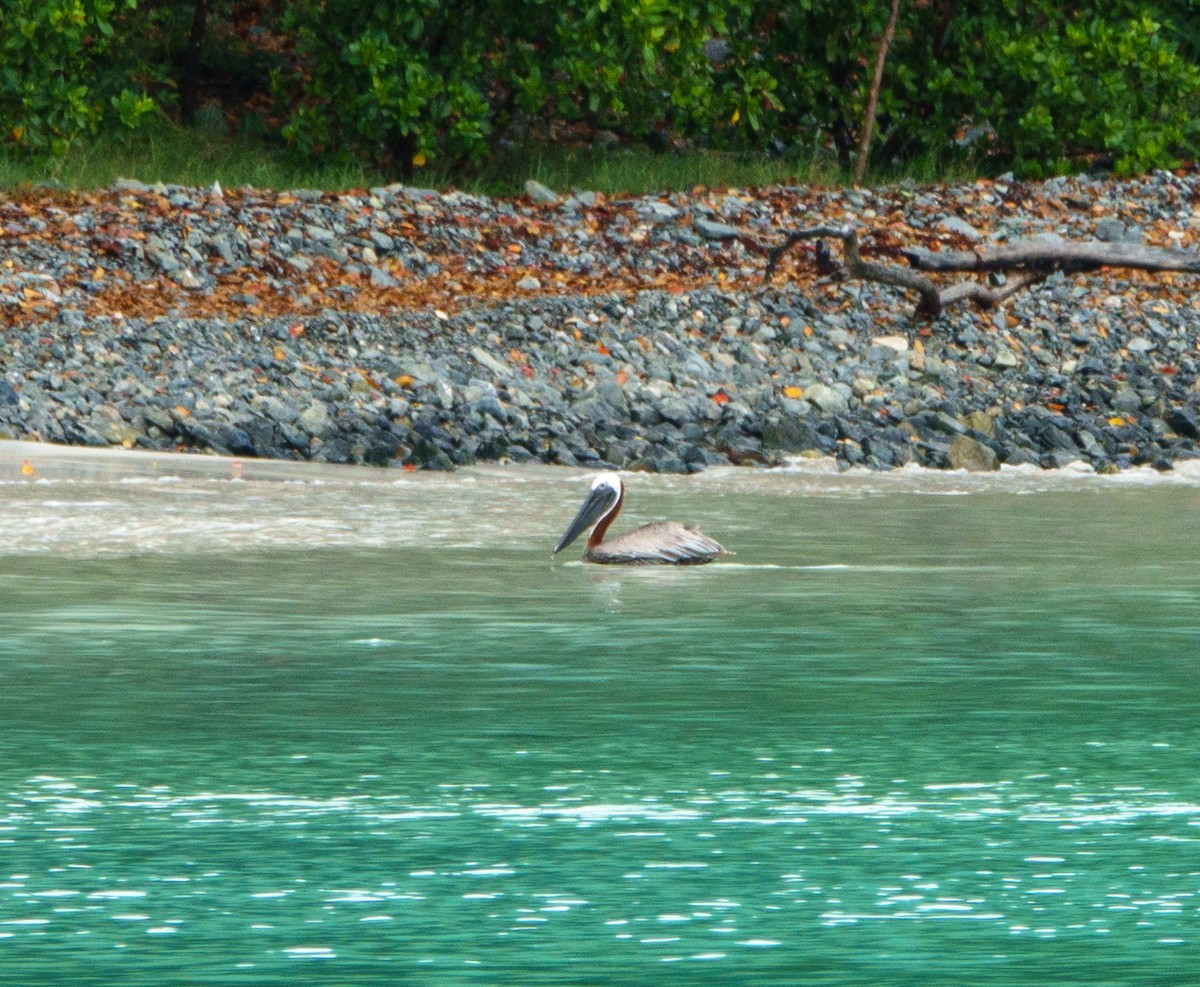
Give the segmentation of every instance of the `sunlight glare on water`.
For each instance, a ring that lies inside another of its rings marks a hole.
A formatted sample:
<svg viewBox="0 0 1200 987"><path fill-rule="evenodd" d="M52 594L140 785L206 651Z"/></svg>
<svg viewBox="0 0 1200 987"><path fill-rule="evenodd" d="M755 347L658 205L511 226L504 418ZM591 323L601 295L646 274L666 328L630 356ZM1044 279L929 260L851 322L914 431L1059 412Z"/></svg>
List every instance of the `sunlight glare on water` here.
<svg viewBox="0 0 1200 987"><path fill-rule="evenodd" d="M738 554L702 569L624 569L580 565L575 546L553 561L549 552L589 487L584 473L540 468L483 468L442 475L245 463L233 479L227 460L78 456L39 457L33 478L0 462L0 670L4 699L0 788L0 977L5 983L274 984L291 977L365 984L725 982L743 984L1147 984L1183 982L1200 961L1200 745L1197 736L1200 566L1191 534L1200 501L1197 473L1100 478L1082 474L840 474L819 465L775 471L718 470L695 477L629 476L626 509L613 531L663 517L697 524Z"/></svg>

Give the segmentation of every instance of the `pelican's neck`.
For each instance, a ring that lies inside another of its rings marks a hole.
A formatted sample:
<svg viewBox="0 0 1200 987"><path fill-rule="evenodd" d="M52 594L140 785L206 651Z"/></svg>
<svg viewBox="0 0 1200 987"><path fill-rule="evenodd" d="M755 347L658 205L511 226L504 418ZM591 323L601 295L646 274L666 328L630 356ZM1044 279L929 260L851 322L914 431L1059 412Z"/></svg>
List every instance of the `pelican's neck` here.
<svg viewBox="0 0 1200 987"><path fill-rule="evenodd" d="M586 551L591 551L600 545L609 526L619 513L623 503L624 489L623 481L618 483L618 496L612 507L598 520L589 536L586 545Z"/></svg>

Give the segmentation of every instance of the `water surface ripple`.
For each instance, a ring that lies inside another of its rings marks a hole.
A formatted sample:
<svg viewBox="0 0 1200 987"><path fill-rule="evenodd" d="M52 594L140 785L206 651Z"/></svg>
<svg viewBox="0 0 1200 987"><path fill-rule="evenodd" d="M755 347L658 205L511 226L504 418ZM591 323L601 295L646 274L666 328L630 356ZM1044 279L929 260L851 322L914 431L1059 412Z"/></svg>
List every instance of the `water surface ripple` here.
<svg viewBox="0 0 1200 987"><path fill-rule="evenodd" d="M1200 487L1193 477L898 477L721 471L696 478L630 477L629 524L665 517L697 523L738 553L733 560L687 571L606 569L550 559L549 550L587 486L582 473L490 469L439 477L332 471L231 480L214 460L196 473L40 467L37 480L0 479L0 686L0 978L6 983L167 984L396 983L1081 984L1185 983L1200 965L1199 563L1192 534Z"/></svg>

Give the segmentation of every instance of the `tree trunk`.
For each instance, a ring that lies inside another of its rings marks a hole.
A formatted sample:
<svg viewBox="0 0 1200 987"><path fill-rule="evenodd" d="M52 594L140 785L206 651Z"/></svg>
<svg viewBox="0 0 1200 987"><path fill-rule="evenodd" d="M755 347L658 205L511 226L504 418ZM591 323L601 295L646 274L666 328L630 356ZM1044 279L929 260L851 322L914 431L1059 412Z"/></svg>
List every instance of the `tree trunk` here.
<svg viewBox="0 0 1200 987"><path fill-rule="evenodd" d="M898 17L900 0L891 0L889 18L878 49L870 91L864 117L853 181L856 186L862 182L866 172L877 109L878 99L885 64L890 45L894 37Z"/></svg>
<svg viewBox="0 0 1200 987"><path fill-rule="evenodd" d="M198 104L199 82L201 64L201 49L205 34L208 9L208 0L194 0L193 19L185 50L180 83L180 116L182 124L190 126L194 121Z"/></svg>

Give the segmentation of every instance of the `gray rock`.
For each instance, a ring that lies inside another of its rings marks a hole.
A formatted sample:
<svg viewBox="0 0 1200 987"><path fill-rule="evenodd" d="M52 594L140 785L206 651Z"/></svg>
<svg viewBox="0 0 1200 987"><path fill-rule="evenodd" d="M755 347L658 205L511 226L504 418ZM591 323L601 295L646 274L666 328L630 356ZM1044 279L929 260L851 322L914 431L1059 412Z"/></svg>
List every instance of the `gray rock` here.
<svg viewBox="0 0 1200 987"><path fill-rule="evenodd" d="M947 463L951 469L962 469L974 472L995 470L999 468L998 458L994 450L967 435L958 435L951 441L947 456Z"/></svg>
<svg viewBox="0 0 1200 987"><path fill-rule="evenodd" d="M938 224L942 229L963 237L971 242L980 242L985 238L980 231L964 220L956 216L948 216L941 219Z"/></svg>
<svg viewBox="0 0 1200 987"><path fill-rule="evenodd" d="M395 241L390 235L380 230L373 229L369 233L369 237L376 249L382 252L388 252L395 249Z"/></svg>
<svg viewBox="0 0 1200 987"><path fill-rule="evenodd" d="M370 276L370 282L373 287L382 288L393 288L398 286L402 283L389 272L377 266L372 266L369 268Z"/></svg>
<svg viewBox="0 0 1200 987"><path fill-rule="evenodd" d="M1193 439L1200 439L1200 416L1195 408L1186 407L1171 410L1165 418L1166 424L1178 434Z"/></svg>
<svg viewBox="0 0 1200 987"><path fill-rule="evenodd" d="M804 398L811 404L816 406L826 413L835 414L847 411L849 406L847 395L835 387L823 384L817 382L804 390Z"/></svg>
<svg viewBox="0 0 1200 987"><path fill-rule="evenodd" d="M146 193L150 191L150 186L136 179L124 178L117 178L110 187L115 191L119 192L142 193Z"/></svg>
<svg viewBox="0 0 1200 987"><path fill-rule="evenodd" d="M1097 239L1106 242L1118 242L1124 239L1127 231L1126 225L1120 220L1114 217L1106 217L1097 221L1095 225L1095 235Z"/></svg>
<svg viewBox="0 0 1200 987"><path fill-rule="evenodd" d="M798 416L787 416L768 423L762 430L762 443L765 448L791 452L799 452L822 449L823 440L810 421Z"/></svg>
<svg viewBox="0 0 1200 987"><path fill-rule="evenodd" d="M232 243L229 237L223 233L206 239L209 248L219 256L226 265L235 265L237 258Z"/></svg>
<svg viewBox="0 0 1200 987"><path fill-rule="evenodd" d="M1133 412L1140 411L1142 406L1142 400L1137 391L1130 387L1125 386L1118 389L1111 400L1111 404L1114 409L1121 412Z"/></svg>
<svg viewBox="0 0 1200 987"><path fill-rule="evenodd" d="M101 429L101 434L106 442L115 445L120 445L130 448L137 444L142 435L140 430L122 421L111 421Z"/></svg>
<svg viewBox="0 0 1200 987"><path fill-rule="evenodd" d="M742 232L736 227L728 224L711 221L697 216L693 221L693 227L703 238L711 240L722 240L736 238Z"/></svg>
<svg viewBox="0 0 1200 987"><path fill-rule="evenodd" d="M955 436L962 434L967 428L964 424L943 411L920 411L912 416L911 424L921 436L926 437L935 434Z"/></svg>
<svg viewBox="0 0 1200 987"><path fill-rule="evenodd" d="M911 321L911 301L885 285L832 279L807 292L783 279L761 286L762 260L728 232L779 227L774 201L741 194L647 196L609 203L601 224L583 224L581 214L601 202L594 193L576 193L569 208L393 185L362 195L300 191L289 199L245 188L227 200L208 189L132 186L113 198L158 194L189 214L186 226L156 209L126 209L128 222L115 239L106 216L86 205L70 207L65 239L45 235L56 214L5 215L5 249L18 263L0 269L1 432L97 445L115 438L166 450L178 445L337 462L407 463L442 468L481 459L574 462L589 469L604 461L637 468L693 470L720 462L771 463L783 452L835 455L841 464L888 469L912 461L943 468L959 435L983 444L1005 462L1056 465L1084 456L1095 466L1163 465L1198 452L1199 329L1176 289L1164 289L1151 312L1118 275L1102 285L1057 273L1040 290L1017 293L987 323L963 306L950 308L928 334ZM1052 195L1173 224L1196 191L1189 176L1162 172L1129 183L1073 176L1029 187L1004 205L993 239L1044 233L1075 240L1089 233L1090 214L1072 208L1048 224L1024 205ZM1006 192L987 183L924 189L910 186L841 193L793 189L816 213L831 203L871 219L901 210L913 226L934 229L949 216L985 216ZM392 285L393 262L420 278L461 272L463 282L499 277L513 262L502 227L520 229L522 287L473 299L466 288L436 309L361 313L344 301ZM98 316L94 302L118 264L137 282L167 275L155 297L165 314L152 320ZM643 280L650 272L687 275L711 265L717 242L725 264L726 285L665 294ZM559 272L626 281L635 288L592 298L542 288ZM209 302L203 293L240 276L245 282ZM292 310L273 317L271 299L287 299ZM521 350L520 366L503 355L510 346Z"/></svg>
<svg viewBox="0 0 1200 987"><path fill-rule="evenodd" d="M300 427L311 436L322 437L331 433L332 422L328 407L324 402L313 402L300 411L297 421Z"/></svg>
<svg viewBox="0 0 1200 987"><path fill-rule="evenodd" d="M498 376L506 376L512 372L511 368L506 364L486 351L481 346L475 346L471 348L470 352L474 359L482 365L488 368L494 374Z"/></svg>
<svg viewBox="0 0 1200 987"><path fill-rule="evenodd" d="M182 264L161 238L156 235L151 235L146 242L145 251L150 260L161 270L168 274L180 268Z"/></svg>
<svg viewBox="0 0 1200 987"><path fill-rule="evenodd" d="M879 336L871 338L871 346L892 351L894 353L903 353L909 350L909 343L906 337L895 335L889 335L885 336Z"/></svg>
<svg viewBox="0 0 1200 987"><path fill-rule="evenodd" d="M438 378L434 383L434 390L437 403L446 411L452 410L455 405L456 397L454 389L448 381L442 378Z"/></svg>
<svg viewBox="0 0 1200 987"><path fill-rule="evenodd" d="M995 418L986 412L980 411L972 411L961 417L961 421L967 427L990 437L995 435L996 425Z"/></svg>
<svg viewBox="0 0 1200 987"><path fill-rule="evenodd" d="M993 359L993 366L1002 369L1007 369L1016 368L1020 363L1020 358L1013 350L1007 347L1001 347L997 351Z"/></svg>
<svg viewBox="0 0 1200 987"><path fill-rule="evenodd" d="M683 425L695 419L697 410L693 402L680 397L672 396L662 401L658 409L661 416L668 421L676 425Z"/></svg>
<svg viewBox="0 0 1200 987"><path fill-rule="evenodd" d="M680 209L658 201L650 201L648 202L640 202L637 207L638 215L645 220L658 223L668 222L678 219L682 214Z"/></svg>
<svg viewBox="0 0 1200 987"><path fill-rule="evenodd" d="M525 182L525 191L530 200L538 204L557 205L561 200L557 193L548 187L534 179L530 179Z"/></svg>
<svg viewBox="0 0 1200 987"><path fill-rule="evenodd" d="M594 393L612 407L621 418L627 418L629 413L629 403L624 389L615 377L606 376L598 379Z"/></svg>

